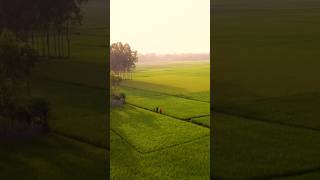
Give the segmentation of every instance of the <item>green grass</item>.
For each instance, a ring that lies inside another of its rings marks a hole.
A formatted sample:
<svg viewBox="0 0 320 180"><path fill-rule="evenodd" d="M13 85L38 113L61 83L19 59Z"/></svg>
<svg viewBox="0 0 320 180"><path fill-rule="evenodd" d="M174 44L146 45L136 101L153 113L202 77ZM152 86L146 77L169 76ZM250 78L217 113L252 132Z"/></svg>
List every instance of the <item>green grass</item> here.
<svg viewBox="0 0 320 180"><path fill-rule="evenodd" d="M209 136L209 130L210 129L195 125L191 123L179 120L151 112L150 111L136 108L134 107L127 106L120 108L112 109L111 114L111 126L112 130L118 133L132 145L140 152L150 152L165 148L179 144L191 141L205 136Z"/></svg>
<svg viewBox="0 0 320 180"><path fill-rule="evenodd" d="M303 127L320 130L320 123L318 119L318 105L320 101L319 93L304 93L290 96L267 98L256 101L240 102L235 102L231 105L228 104L220 107L217 107L216 110L229 113L262 120L291 125Z"/></svg>
<svg viewBox="0 0 320 180"><path fill-rule="evenodd" d="M209 153L210 155L209 137L205 137L198 140L188 143L161 150L156 152L145 154L139 153L124 141L116 141L111 143L111 179L182 179L210 179L210 168Z"/></svg>
<svg viewBox="0 0 320 180"><path fill-rule="evenodd" d="M101 97L105 97L105 90L90 88L74 85L67 83L44 80L35 80L32 85L36 87L32 93L34 96L45 97L49 102L52 108L52 112L49 120L49 124L52 130L81 139L88 142L102 146L106 146L106 121L105 106L106 108L105 100Z"/></svg>
<svg viewBox="0 0 320 180"><path fill-rule="evenodd" d="M105 170L105 156L106 150L93 147L89 145L61 137L59 136L50 135L42 137L35 137L31 139L5 141L1 140L0 145L0 163L1 179L13 179L40 180L45 179L49 180L64 179L72 179L85 180L89 178L98 179L104 179L106 175Z"/></svg>
<svg viewBox="0 0 320 180"><path fill-rule="evenodd" d="M281 1L272 0L268 1L263 1L243 0L239 1L231 0L226 1L218 0L213 2L212 8L213 16L213 20L212 47L216 49L213 54L214 59L213 63L214 75L213 87L215 87L215 97L224 101L231 99L241 100L244 95L248 98L262 97L283 96L312 91L320 91L320 86L316 83L318 75L318 69L320 53L317 49L317 43L320 39L319 31L320 26L317 22L320 16L319 9L320 2L310 0L304 1L297 0Z"/></svg>
<svg viewBox="0 0 320 180"><path fill-rule="evenodd" d="M195 123L200 124L205 126L210 127L210 116L203 116L205 117L195 118L191 120L191 121Z"/></svg>
<svg viewBox="0 0 320 180"><path fill-rule="evenodd" d="M133 77L133 81L125 81L121 84L124 86L128 86L134 88L159 92L184 97L210 102L210 63L207 61L190 61L184 64L180 62L174 62L165 64L147 65L142 64L138 64Z"/></svg>
<svg viewBox="0 0 320 180"><path fill-rule="evenodd" d="M158 107L162 108L164 114L172 116L183 119L186 119L203 115L207 115L210 114L210 103L193 100L180 97L173 96L150 91L146 91L141 89L136 89L130 88L122 87L119 91L127 94L127 102L134 105L149 109L150 110L154 110L154 108Z"/></svg>
<svg viewBox="0 0 320 180"><path fill-rule="evenodd" d="M240 116L273 123L254 122L238 117L233 117L230 122L231 117L214 117L213 129L217 136L214 147L218 150L214 151L216 176L225 177L241 177L264 176L291 171L299 171L320 166L316 163L318 155L316 151L320 133L309 129L319 129L318 110L320 85L316 83L319 76L318 70L320 53L317 49L320 38L319 32L320 26L317 22L320 16L319 12L320 2L311 0L302 1L298 0L278 1L274 0L264 1L242 0L213 1L211 9L213 16L212 42L211 46L215 49L213 53L213 66L214 110ZM279 124L309 128L302 130L283 126ZM312 177L312 175L302 175L296 179ZM236 119L241 119L237 123ZM316 178L318 173L314 173Z"/></svg>
<svg viewBox="0 0 320 180"><path fill-rule="evenodd" d="M278 178L278 179L287 180L299 180L303 179L304 180L310 180L319 179L320 175L320 173L318 172L309 172L311 173L307 173L302 175L291 176L293 177Z"/></svg>
<svg viewBox="0 0 320 180"><path fill-rule="evenodd" d="M111 141L111 179L210 179L210 144L209 139L210 129L193 123L190 118L210 114L210 109L209 62L197 62L193 61L186 64L175 62L166 64L146 65L137 64L137 69L134 74L134 79L122 82L118 92L126 92L126 100L128 104L121 108L111 108L111 138L116 139ZM163 109L164 115L151 111L157 106Z"/></svg>
<svg viewBox="0 0 320 180"><path fill-rule="evenodd" d="M307 169L311 169L320 167L319 156L320 133L306 129L296 128L267 123L223 114L215 113L214 116L214 143L214 173L215 177L226 178L242 178L265 177L282 174L290 173Z"/></svg>

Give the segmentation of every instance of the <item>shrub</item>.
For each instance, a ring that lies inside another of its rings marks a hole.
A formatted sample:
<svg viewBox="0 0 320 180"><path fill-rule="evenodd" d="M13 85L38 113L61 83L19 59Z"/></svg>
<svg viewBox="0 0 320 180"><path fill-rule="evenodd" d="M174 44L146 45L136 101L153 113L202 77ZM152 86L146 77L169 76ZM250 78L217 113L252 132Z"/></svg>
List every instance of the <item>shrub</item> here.
<svg viewBox="0 0 320 180"><path fill-rule="evenodd" d="M126 101L126 94L125 93L121 93L119 94L120 98L120 100L121 98L124 104Z"/></svg>
<svg viewBox="0 0 320 180"><path fill-rule="evenodd" d="M30 100L28 108L28 111L32 119L32 121L38 124L41 124L44 128L48 128L48 119L50 111L50 106L48 102L44 99L40 98L35 98Z"/></svg>

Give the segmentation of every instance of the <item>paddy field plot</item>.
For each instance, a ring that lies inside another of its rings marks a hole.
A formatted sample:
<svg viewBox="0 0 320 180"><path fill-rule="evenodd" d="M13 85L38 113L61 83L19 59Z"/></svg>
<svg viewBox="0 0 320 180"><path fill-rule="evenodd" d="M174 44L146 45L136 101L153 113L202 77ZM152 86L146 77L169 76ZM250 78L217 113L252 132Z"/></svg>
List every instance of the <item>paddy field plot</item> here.
<svg viewBox="0 0 320 180"><path fill-rule="evenodd" d="M111 129L125 139L132 145L140 152L150 152L184 143L204 137L209 135L209 128L205 128L191 123L179 120L159 114L127 105L122 108L113 109L111 112Z"/></svg>
<svg viewBox="0 0 320 180"><path fill-rule="evenodd" d="M204 102L176 96L158 93L159 92L148 91L141 89L130 88L122 87L120 91L127 94L127 102L134 105L152 110L154 110L157 106L163 110L163 114L165 114L179 118L184 119L188 119L199 116L210 115L210 102Z"/></svg>
<svg viewBox="0 0 320 180"><path fill-rule="evenodd" d="M106 146L106 119L105 106L106 108L105 100L101 98L105 96L105 90L78 85L74 85L69 83L46 80L34 79L32 86L36 87L32 93L35 96L46 97L52 108L52 112L49 121L49 125L53 131L59 133L101 146Z"/></svg>
<svg viewBox="0 0 320 180"><path fill-rule="evenodd" d="M210 152L209 136L205 138L193 141L189 143L183 144L148 154L140 154L124 141L117 141L111 144L111 179L166 179L210 179L210 161L208 161Z"/></svg>
<svg viewBox="0 0 320 180"><path fill-rule="evenodd" d="M133 76L133 81L126 81L122 83L122 86L152 91L193 99L203 101L210 102L210 64L209 60L197 60L188 62L182 61L172 61L171 63L157 64L148 65L144 64L138 64Z"/></svg>
<svg viewBox="0 0 320 180"><path fill-rule="evenodd" d="M59 136L53 135L48 135L48 136L29 139L5 141L1 140L0 145L0 163L1 179L15 179L38 180L45 179L49 180L64 179L74 179L85 180L89 177L95 179L104 179L106 175L105 170L105 150L103 149L94 147L90 145Z"/></svg>
<svg viewBox="0 0 320 180"><path fill-rule="evenodd" d="M302 128L289 127L284 125L273 124L224 114L214 113L214 133L216 138L213 139L214 143L214 161L216 165L214 168L214 176L218 178L230 179L235 178L241 178L245 179L256 178L276 177L282 175L293 176L298 172L306 173L310 170L316 169L320 167L319 159L320 155L319 149L320 139L320 133L316 131L312 131Z"/></svg>

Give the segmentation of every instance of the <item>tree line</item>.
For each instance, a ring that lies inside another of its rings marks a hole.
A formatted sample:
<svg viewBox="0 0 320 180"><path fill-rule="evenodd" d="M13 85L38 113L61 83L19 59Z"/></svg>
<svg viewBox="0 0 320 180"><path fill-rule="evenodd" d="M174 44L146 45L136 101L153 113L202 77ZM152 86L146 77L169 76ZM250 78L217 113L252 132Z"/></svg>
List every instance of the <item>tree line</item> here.
<svg viewBox="0 0 320 180"><path fill-rule="evenodd" d="M122 78L120 79L132 79L132 73L136 66L135 65L138 60L138 55L137 51L133 51L128 43L124 44L120 42L111 45L110 50L110 63L111 75L114 76L118 76Z"/></svg>
<svg viewBox="0 0 320 180"><path fill-rule="evenodd" d="M0 0L0 33L6 29L12 31L16 36L20 40L29 44L33 49L37 50L39 55L45 57L70 57L70 38L71 32L70 30L73 25L80 24L83 18L82 12L80 8L81 4L88 0Z"/></svg>

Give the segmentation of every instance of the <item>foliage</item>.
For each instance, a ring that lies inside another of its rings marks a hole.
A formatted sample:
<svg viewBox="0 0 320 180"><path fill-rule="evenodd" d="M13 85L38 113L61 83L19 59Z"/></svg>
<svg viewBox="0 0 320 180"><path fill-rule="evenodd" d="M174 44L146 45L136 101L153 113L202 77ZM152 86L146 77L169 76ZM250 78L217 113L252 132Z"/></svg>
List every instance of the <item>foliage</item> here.
<svg viewBox="0 0 320 180"><path fill-rule="evenodd" d="M23 93L28 89L29 79L32 69L37 61L36 55L35 51L26 45L16 40L15 36L9 31L3 31L0 38L0 105L1 111L0 113L8 113L9 110L6 112L6 108L18 102L20 98L28 94Z"/></svg>
<svg viewBox="0 0 320 180"><path fill-rule="evenodd" d="M111 136L112 140L111 145L111 179L200 179L209 179L210 171L210 165L209 156L210 152L209 137L209 129L205 128L186 122L178 120L148 111L132 107L125 105L124 108L116 108L111 111L111 128L122 136L125 140L120 138L113 133Z"/></svg>
<svg viewBox="0 0 320 180"><path fill-rule="evenodd" d="M129 44L123 44L120 42L119 42L111 45L110 50L110 69L114 72L118 74L123 73L132 72L135 68L135 64L138 60L138 58L137 51L132 51L131 48Z"/></svg>
<svg viewBox="0 0 320 180"><path fill-rule="evenodd" d="M110 93L112 97L114 95L117 94L118 89L120 84L122 80L122 77L117 75L113 72L111 72L110 75L110 90L111 88Z"/></svg>
<svg viewBox="0 0 320 180"><path fill-rule="evenodd" d="M28 0L20 1L22 0L0 0L0 32L5 29L10 29L16 35L18 39L28 43L35 49L42 52L41 56L48 56L65 57L66 51L68 51L68 57L70 54L70 26L82 23L83 16L80 5L87 0L35 0L32 1Z"/></svg>
<svg viewBox="0 0 320 180"><path fill-rule="evenodd" d="M30 115L34 120L34 122L40 124L46 128L48 128L48 119L50 111L50 106L48 102L44 99L40 98L34 98L32 99L31 100L28 109Z"/></svg>

